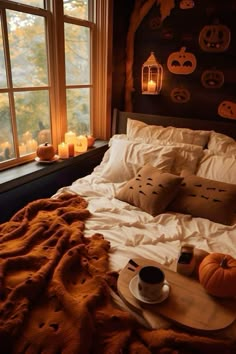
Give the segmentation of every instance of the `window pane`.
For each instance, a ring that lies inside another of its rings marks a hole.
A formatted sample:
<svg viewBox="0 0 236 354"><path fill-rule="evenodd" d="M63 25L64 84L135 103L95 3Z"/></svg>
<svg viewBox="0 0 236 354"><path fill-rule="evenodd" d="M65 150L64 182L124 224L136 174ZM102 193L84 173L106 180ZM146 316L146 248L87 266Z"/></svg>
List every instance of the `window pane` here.
<svg viewBox="0 0 236 354"><path fill-rule="evenodd" d="M80 89L67 89L67 108L68 126L68 130L74 131L77 135L84 134L90 134L90 89L86 88Z"/></svg>
<svg viewBox="0 0 236 354"><path fill-rule="evenodd" d="M90 82L90 31L88 28L70 24L65 23L65 50L66 72L66 85L79 84L89 84Z"/></svg>
<svg viewBox="0 0 236 354"><path fill-rule="evenodd" d="M86 20L90 19L88 17L89 10L88 12L88 2L91 0L63 0L64 6L64 14L70 16Z"/></svg>
<svg viewBox="0 0 236 354"><path fill-rule="evenodd" d="M1 17L0 19L0 88L6 88L7 84L6 77L5 62L4 58L3 41L1 27Z"/></svg>
<svg viewBox="0 0 236 354"><path fill-rule="evenodd" d="M28 5L36 7L44 8L44 0L8 0L11 1L19 3Z"/></svg>
<svg viewBox="0 0 236 354"><path fill-rule="evenodd" d="M35 152L37 145L46 142L51 142L50 119L48 91L34 91L32 92L27 92L15 93L15 98L16 116L20 156L31 152Z"/></svg>
<svg viewBox="0 0 236 354"><path fill-rule="evenodd" d="M11 61L13 82L13 87L34 86L44 86L48 84L47 60L47 56L45 38L45 26L44 19L38 16L8 10L7 13L7 17L9 37L9 41Z"/></svg>
<svg viewBox="0 0 236 354"><path fill-rule="evenodd" d="M1 126L0 133L0 162L2 162L15 157L15 155L13 141L12 129L10 116L9 103L8 94L6 93L1 93L0 96L0 128Z"/></svg>

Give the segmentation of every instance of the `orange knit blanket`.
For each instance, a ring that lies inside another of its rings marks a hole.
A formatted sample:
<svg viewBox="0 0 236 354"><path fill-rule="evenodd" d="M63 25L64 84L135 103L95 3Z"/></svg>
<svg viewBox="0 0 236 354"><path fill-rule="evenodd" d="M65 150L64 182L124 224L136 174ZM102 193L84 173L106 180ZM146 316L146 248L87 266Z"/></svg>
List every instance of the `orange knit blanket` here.
<svg viewBox="0 0 236 354"><path fill-rule="evenodd" d="M108 262L110 244L100 234L95 234L90 237L84 237L83 232L86 220L90 216L86 201L78 195L64 194L58 199L41 199L30 203L13 216L9 221L0 225L0 354L110 354L133 353L137 354L160 353L218 353L223 354L236 352L232 344L225 341L187 334L176 330L148 330L141 327L129 313L117 308L113 303L110 293L111 289L116 290L117 273L109 273Z"/></svg>

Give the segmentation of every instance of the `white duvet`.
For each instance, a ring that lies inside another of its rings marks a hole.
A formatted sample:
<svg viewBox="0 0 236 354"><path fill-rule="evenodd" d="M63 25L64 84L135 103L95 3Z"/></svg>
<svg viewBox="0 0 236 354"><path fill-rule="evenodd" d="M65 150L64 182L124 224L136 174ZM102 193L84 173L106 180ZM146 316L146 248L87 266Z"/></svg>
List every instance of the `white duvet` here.
<svg viewBox="0 0 236 354"><path fill-rule="evenodd" d="M180 251L181 245L188 243L193 245L197 248L210 252L219 252L229 254L236 258L236 225L228 226L220 224L201 218L195 218L188 215L172 213L164 213L154 217L127 203L119 200L115 198L116 191L122 186L124 182L118 183L113 183L108 181L95 172L92 174L77 180L70 186L65 187L59 190L55 197L60 193L67 191L78 194L88 201L88 208L91 213L91 217L86 222L85 235L90 236L95 233L100 233L109 241L111 246L110 253L110 269L118 271L126 265L130 258L139 257L143 257L157 261L164 265L169 265L177 260Z"/></svg>

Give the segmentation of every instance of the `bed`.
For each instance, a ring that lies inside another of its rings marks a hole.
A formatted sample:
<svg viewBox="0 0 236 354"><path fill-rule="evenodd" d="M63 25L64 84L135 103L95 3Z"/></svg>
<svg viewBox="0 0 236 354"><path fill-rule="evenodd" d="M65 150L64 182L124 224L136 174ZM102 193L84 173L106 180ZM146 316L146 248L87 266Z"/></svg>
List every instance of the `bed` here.
<svg viewBox="0 0 236 354"><path fill-rule="evenodd" d="M234 121L210 121L123 112L115 109L113 119L113 130L108 149L101 162L92 173L59 190L52 198L36 200L17 212L9 221L0 225L0 352L4 354L19 353L71 354L102 353L236 353L236 331L233 324L224 331L200 333L174 324L161 316L153 323L148 323L123 302L117 290L118 275L131 259L143 257L168 267L175 263L183 245L189 244L207 254L218 252L236 257L236 128ZM159 181L157 191L150 182L150 177L152 182ZM204 189L210 189L211 194L206 196ZM227 191L222 198L222 190Z"/></svg>

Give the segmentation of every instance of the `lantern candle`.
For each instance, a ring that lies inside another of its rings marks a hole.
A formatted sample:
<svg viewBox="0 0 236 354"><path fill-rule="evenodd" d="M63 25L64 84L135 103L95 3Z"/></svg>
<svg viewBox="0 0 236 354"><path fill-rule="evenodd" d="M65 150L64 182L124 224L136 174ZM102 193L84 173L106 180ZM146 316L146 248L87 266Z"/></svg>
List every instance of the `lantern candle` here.
<svg viewBox="0 0 236 354"><path fill-rule="evenodd" d="M149 80L148 83L148 92L155 92L156 90L156 84L153 80Z"/></svg>
<svg viewBox="0 0 236 354"><path fill-rule="evenodd" d="M59 144L58 147L58 154L61 159L64 159L69 158L69 153L68 144L63 142L64 143Z"/></svg>
<svg viewBox="0 0 236 354"><path fill-rule="evenodd" d="M86 136L81 135L76 137L75 150L77 152L83 152L87 151L88 145L88 141Z"/></svg>

